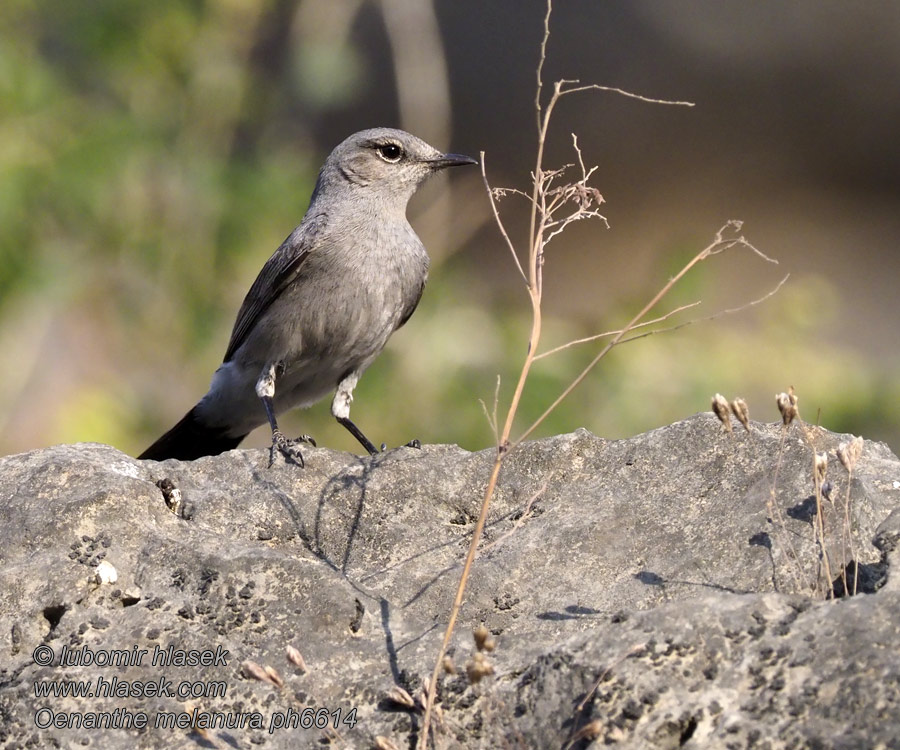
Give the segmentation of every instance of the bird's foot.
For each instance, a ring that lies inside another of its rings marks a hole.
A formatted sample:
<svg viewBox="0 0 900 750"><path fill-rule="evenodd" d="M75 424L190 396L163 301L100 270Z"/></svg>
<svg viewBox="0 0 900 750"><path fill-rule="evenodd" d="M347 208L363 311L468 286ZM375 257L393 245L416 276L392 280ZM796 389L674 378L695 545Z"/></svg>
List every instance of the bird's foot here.
<svg viewBox="0 0 900 750"><path fill-rule="evenodd" d="M273 466L275 459L276 451L282 454L287 462L291 462L301 467L305 466L303 457L297 443L302 442L307 443L315 447L317 442L309 435L302 435L293 440L287 439L281 431L276 429L272 434L272 444L270 448L270 452L269 469Z"/></svg>

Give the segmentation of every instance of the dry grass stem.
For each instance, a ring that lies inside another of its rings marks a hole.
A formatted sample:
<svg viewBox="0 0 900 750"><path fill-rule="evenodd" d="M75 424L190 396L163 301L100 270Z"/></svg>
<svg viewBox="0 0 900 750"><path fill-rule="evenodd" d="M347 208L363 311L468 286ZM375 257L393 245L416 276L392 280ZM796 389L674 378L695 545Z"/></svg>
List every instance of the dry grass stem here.
<svg viewBox="0 0 900 750"><path fill-rule="evenodd" d="M853 574L852 595L856 595L858 590L859 565L853 539L851 517L851 492L854 468L861 456L864 442L862 437L854 437L852 441L840 443L836 452L839 460L848 473L843 505L842 533L841 531L843 560L842 575L845 595L850 594L851 590L847 582L848 555L854 566Z"/></svg>
<svg viewBox="0 0 900 750"><path fill-rule="evenodd" d="M523 280L528 284L528 279L518 257L515 247L510 238L500 217L496 202L496 198L500 197L499 193L495 195L495 191L491 189L486 176L486 169L485 152L481 151L480 158L481 172L496 224L497 224L511 254L518 271Z"/></svg>
<svg viewBox="0 0 900 750"><path fill-rule="evenodd" d="M827 470L827 454L820 454L813 450L813 475L815 492L816 514L813 520L814 543L818 549L818 567L816 579L816 590L825 599L833 597L833 578L827 546L824 508L822 502L823 493L822 487ZM824 574L824 583L821 579Z"/></svg>
<svg viewBox="0 0 900 750"><path fill-rule="evenodd" d="M622 330L613 330L604 332L587 337L573 340L537 355L533 358L537 361L569 348L582 344L588 343L619 334ZM702 301L698 301L683 305L659 317L633 326L631 330L650 326L664 321L683 311L699 306ZM624 343L633 339L629 339L619 343Z"/></svg>
<svg viewBox="0 0 900 750"><path fill-rule="evenodd" d="M762 303L774 296L789 279L789 273L772 289L763 296L737 307L725 309L704 317L694 318L672 326L656 329L625 338L619 341L617 345L623 345L655 334L673 332L694 324L711 321L721 317L738 313ZM643 324L632 326L632 330L642 326Z"/></svg>
<svg viewBox="0 0 900 750"><path fill-rule="evenodd" d="M640 653L645 648L645 644L636 644L618 658L603 670L593 684L579 704L576 706L575 711L579 713L583 711L587 703L592 697L601 684L611 672L613 668L630 656Z"/></svg>
<svg viewBox="0 0 900 750"><path fill-rule="evenodd" d="M515 520L511 528L483 547L481 551L484 553L495 547L500 545L518 531L532 516L532 508L537 499L543 495L546 490L549 483L553 479L553 474L542 484L529 498L520 514Z"/></svg>
<svg viewBox="0 0 900 750"><path fill-rule="evenodd" d="M816 560L815 579L804 588L798 584L797 592L813 591L819 598L828 599L838 595L832 557L828 547L829 514L839 514L841 528L840 535L840 579L843 586L843 595L856 595L858 588L858 563L852 530L850 493L853 469L863 447L862 437L840 444L834 453L848 473L846 490L843 500L843 508L839 509L835 501L835 483L827 478L829 460L827 452L819 453L816 446L818 427L806 424L799 415L798 405L799 398L791 386L788 391L776 395L776 402L782 417L782 438L769 507L771 519L780 533L783 546L793 563L790 569L799 571L798 579L806 578L801 560L794 550L784 525L784 518L774 501L786 433L794 422L799 425L806 443L812 450L812 471L814 486L815 515L811 519ZM849 580L851 562L853 567L853 584Z"/></svg>
<svg viewBox="0 0 900 750"><path fill-rule="evenodd" d="M701 262L714 255L735 247L744 247L750 250L768 262L778 263L757 249L742 236L726 237L725 233L729 230L739 232L742 226L742 221L730 220L718 230L712 242L689 261L675 276L671 278L630 322L609 342L600 351L581 372L545 410L515 441L514 446L526 439L588 375L613 347L620 343L626 334L634 328L671 290L691 269ZM776 288L764 298L771 296L781 285Z"/></svg>
<svg viewBox="0 0 900 750"><path fill-rule="evenodd" d="M492 189L487 178L484 152L481 153L482 176L496 223L525 285L532 308L532 318L527 350L501 429L498 417L488 417L497 438L497 451L485 489L442 641L424 699L425 711L418 741L418 750L426 750L430 739L431 716L439 709L435 702L437 686L458 617L503 463L513 449L531 434L544 420L587 376L602 358L631 331L642 324L647 315L692 268L709 257L735 247L748 248L767 261L772 261L740 235L741 222L730 221L717 232L713 241L681 269L606 345L536 421L513 441L511 435L522 397L541 340L543 275L545 252L549 243L574 222L589 219L606 220L598 210L603 201L600 191L588 184L597 167L586 167L577 138L573 135L578 174L574 181L566 182L566 171L575 168L574 164L558 169L544 169L544 155L549 127L555 106L563 96L588 91L612 92L644 102L688 106L692 103L651 98L617 88L591 84L582 86L578 80L557 80L547 103L543 104L543 73L550 31L552 0L547 0L544 28L536 74L535 110L537 131L537 145L532 179L527 253L518 253L505 227L496 202L507 193L526 195L519 190ZM467 667L468 676L474 681L492 673L493 669L483 651L476 651ZM527 516L532 500L519 522Z"/></svg>
<svg viewBox="0 0 900 750"><path fill-rule="evenodd" d="M587 91L600 91L614 93L648 103L666 105L694 107L695 103L688 101L669 100L649 97L637 94L633 92L616 87L612 87L593 84L577 85L581 82L577 79L563 80L559 82L563 87L560 91L560 96ZM567 85L573 86L570 88L563 88Z"/></svg>
<svg viewBox="0 0 900 750"><path fill-rule="evenodd" d="M785 451L786 441L790 423L783 421L777 458L774 472L772 485L767 498L767 512L769 521L774 527L776 536L785 555L789 560L787 567L794 579L795 591L799 592L805 590L802 582L804 578L800 560L787 529L784 516L777 502L777 488ZM780 395L776 400L781 408L781 402ZM789 389L793 394L793 386Z"/></svg>
<svg viewBox="0 0 900 750"><path fill-rule="evenodd" d="M498 417L499 395L501 380L499 374L497 377L493 401L493 407L490 413L483 399L478 399L489 425L494 435L494 444L499 444Z"/></svg>

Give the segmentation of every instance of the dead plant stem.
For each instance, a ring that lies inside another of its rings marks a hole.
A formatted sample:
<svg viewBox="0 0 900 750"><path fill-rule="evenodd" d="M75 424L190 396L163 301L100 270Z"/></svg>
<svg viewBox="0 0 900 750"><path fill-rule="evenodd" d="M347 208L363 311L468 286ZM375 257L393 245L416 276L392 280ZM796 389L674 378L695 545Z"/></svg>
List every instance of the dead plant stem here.
<svg viewBox="0 0 900 750"><path fill-rule="evenodd" d="M581 372L563 391L530 427L528 427L515 441L513 445L517 445L528 437L547 417L587 376L604 356L630 331L637 325L640 321L693 267L706 258L723 242L731 246L738 243L742 239L728 240L722 240L722 229L712 243L699 253L674 276L618 333L591 361Z"/></svg>

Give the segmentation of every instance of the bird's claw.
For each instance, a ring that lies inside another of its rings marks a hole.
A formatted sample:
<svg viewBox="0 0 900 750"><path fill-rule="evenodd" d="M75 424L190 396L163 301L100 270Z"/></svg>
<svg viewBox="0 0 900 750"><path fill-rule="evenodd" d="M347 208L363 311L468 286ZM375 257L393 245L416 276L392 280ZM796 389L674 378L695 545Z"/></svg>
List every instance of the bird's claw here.
<svg viewBox="0 0 900 750"><path fill-rule="evenodd" d="M275 459L276 451L280 453L284 456L286 461L292 462L303 468L305 464L302 454L296 445L297 442L306 442L315 446L315 442L308 435L304 435L296 440L288 440L280 430L274 430L272 436L272 444L270 448L270 452L269 469L273 466Z"/></svg>

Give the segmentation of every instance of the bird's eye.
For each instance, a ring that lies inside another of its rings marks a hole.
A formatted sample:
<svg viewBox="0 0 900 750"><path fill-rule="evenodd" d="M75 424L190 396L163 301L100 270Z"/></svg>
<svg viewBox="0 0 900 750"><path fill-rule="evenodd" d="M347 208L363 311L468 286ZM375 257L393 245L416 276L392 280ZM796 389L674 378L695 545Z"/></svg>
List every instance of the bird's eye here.
<svg viewBox="0 0 900 750"><path fill-rule="evenodd" d="M377 147L376 150L381 158L390 163L397 163L401 158L403 154L402 148L398 145L394 143L388 143Z"/></svg>

